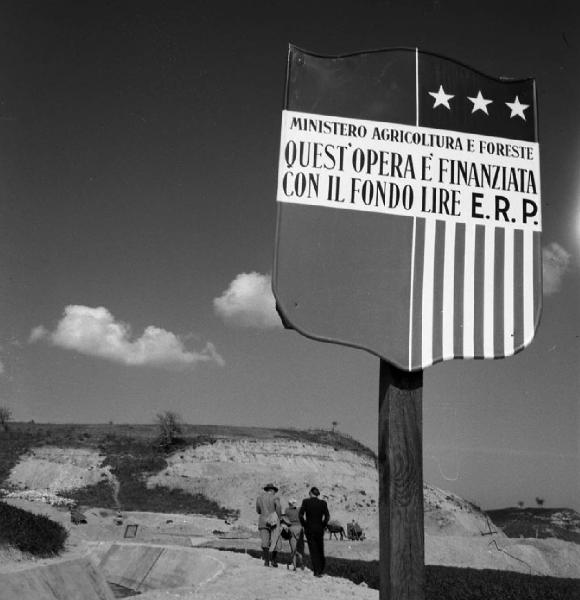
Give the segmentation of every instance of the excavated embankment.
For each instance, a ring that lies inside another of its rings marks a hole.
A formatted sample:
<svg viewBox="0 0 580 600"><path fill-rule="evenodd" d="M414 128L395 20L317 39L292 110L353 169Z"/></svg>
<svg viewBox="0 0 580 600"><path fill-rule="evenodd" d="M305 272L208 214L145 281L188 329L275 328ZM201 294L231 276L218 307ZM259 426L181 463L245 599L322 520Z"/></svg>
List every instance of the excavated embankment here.
<svg viewBox="0 0 580 600"><path fill-rule="evenodd" d="M267 482L277 483L284 508L291 496L299 500L307 496L309 487L316 485L327 500L332 516L344 525L353 519L357 520L371 539L378 538L378 479L375 461L371 456L322 444L284 439L219 439L215 442L182 448L166 457L167 467L157 473L144 475L148 488L157 486L203 494L225 508L239 511L239 524L254 530L256 521L255 498ZM13 469L7 482L10 487L25 495L36 494L40 500L97 483L105 478L115 489L119 484L108 466L102 466L106 457L93 449L44 447L33 449L23 456ZM479 535L490 530L490 524L484 514L476 507L453 494L425 485L424 490L426 531L433 535Z"/></svg>
<svg viewBox="0 0 580 600"><path fill-rule="evenodd" d="M241 440L237 441L219 440L214 443L186 449L169 456L167 468L148 479L148 486L157 485L203 493L225 507L239 510L241 522L252 525L256 521L255 504L256 496L267 482L276 482L284 505L291 496L300 499L306 497L309 488L315 484L326 497L334 517L340 520L356 517L362 524L369 525L375 520L377 512L378 490L377 472L373 459L351 451L335 450L329 446L282 440Z"/></svg>

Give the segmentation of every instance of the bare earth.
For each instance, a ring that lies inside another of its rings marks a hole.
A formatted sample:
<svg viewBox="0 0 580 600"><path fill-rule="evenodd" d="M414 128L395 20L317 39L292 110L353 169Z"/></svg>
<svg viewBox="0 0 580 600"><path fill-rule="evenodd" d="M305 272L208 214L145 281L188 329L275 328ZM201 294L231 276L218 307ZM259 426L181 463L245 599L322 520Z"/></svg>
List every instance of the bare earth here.
<svg viewBox="0 0 580 600"><path fill-rule="evenodd" d="M377 590L373 590L361 585L356 585L345 579L326 576L315 578L310 571L291 571L282 566L277 569L265 568L260 561L251 558L247 555L207 550L223 563L223 572L194 591L188 590L173 590L149 592L138 597L149 600L181 599L210 600L272 600L303 600L307 598L325 598L336 600L350 600L354 598L361 600L377 600L379 595Z"/></svg>

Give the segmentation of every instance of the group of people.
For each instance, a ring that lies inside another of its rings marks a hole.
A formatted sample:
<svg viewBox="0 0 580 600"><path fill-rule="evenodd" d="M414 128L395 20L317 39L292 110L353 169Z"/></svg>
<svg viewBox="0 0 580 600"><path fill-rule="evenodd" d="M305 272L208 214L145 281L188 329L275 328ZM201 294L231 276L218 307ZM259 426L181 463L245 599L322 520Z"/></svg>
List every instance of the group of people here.
<svg viewBox="0 0 580 600"><path fill-rule="evenodd" d="M326 501L319 498L320 492L317 487L312 487L309 491L309 497L303 500L299 509L295 499L291 498L288 502L288 506L284 512L277 494L278 488L272 483L268 483L258 497L256 503L256 510L259 516L258 523L264 565L268 567L278 567L277 556L281 538L289 541L291 553L291 560L294 571L299 567L304 570L304 544L305 538L308 545L314 576L321 577L325 568L324 541L324 532L330 517Z"/></svg>

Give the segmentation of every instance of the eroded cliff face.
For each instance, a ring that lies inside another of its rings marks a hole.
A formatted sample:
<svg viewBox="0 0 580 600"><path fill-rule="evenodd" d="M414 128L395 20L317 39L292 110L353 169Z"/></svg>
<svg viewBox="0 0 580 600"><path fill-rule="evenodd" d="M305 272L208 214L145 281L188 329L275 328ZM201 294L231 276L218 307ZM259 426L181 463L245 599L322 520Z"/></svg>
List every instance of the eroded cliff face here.
<svg viewBox="0 0 580 600"><path fill-rule="evenodd" d="M307 496L310 487L316 484L327 501L332 518L345 525L353 519L359 522L369 539L378 539L378 472L373 458L350 450L336 449L328 445L284 439L219 439L214 442L183 448L167 457L167 467L156 474L144 474L148 488L157 486L203 494L226 508L240 511L238 524L254 530L257 524L255 499L267 482L274 482L278 487L283 509L292 496L300 501ZM32 449L22 456L5 483L16 494L30 496L31 491L43 501L59 499L55 494L85 487L106 479L116 491L120 485L109 466L103 466L106 457L97 451L78 448L46 447ZM484 513L458 496L424 484L425 530L429 535L479 536L492 528Z"/></svg>
<svg viewBox="0 0 580 600"><path fill-rule="evenodd" d="M284 509L289 499L293 497L300 501L307 496L310 487L316 485L328 503L332 517L345 523L355 517L365 528L377 529L378 480L374 460L351 451L339 450L323 445L284 440L220 440L213 443L179 451L168 458L168 467L148 480L148 486L158 485L203 493L225 507L240 510L240 522L247 526L255 526L257 517L255 509L256 498L266 483L273 482L279 487L279 494Z"/></svg>
<svg viewBox="0 0 580 600"><path fill-rule="evenodd" d="M266 483L273 482L278 486L283 508L287 506L287 500L293 497L300 501L307 496L310 487L315 484L327 501L332 518L340 521L344 526L353 519L357 520L371 539L378 539L378 472L373 459L351 451L339 450L323 445L282 440L269 441L257 440L245 440L231 441L221 440L214 443L184 450L169 456L168 467L148 480L148 486L160 485L204 494L224 506L240 511L240 523L248 527L256 527L255 499ZM480 535L490 530L488 519L479 509L456 495L425 484L424 490L425 523L427 532L432 535Z"/></svg>

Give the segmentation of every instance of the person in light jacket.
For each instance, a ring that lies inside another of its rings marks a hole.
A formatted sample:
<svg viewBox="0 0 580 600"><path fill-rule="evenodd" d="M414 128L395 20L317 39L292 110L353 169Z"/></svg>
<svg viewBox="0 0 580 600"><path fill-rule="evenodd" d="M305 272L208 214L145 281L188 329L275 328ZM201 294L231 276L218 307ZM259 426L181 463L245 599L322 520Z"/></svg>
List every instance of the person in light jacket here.
<svg viewBox="0 0 580 600"><path fill-rule="evenodd" d="M258 497L256 501L256 511L259 515L258 526L261 542L262 552L262 556L265 566L277 567L277 552L276 548L280 534L280 520L282 513L280 501L277 495L278 489L273 483L269 483L262 489L264 490Z"/></svg>

